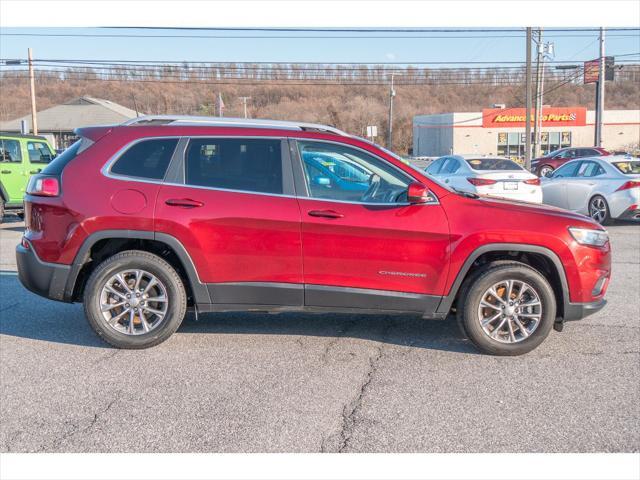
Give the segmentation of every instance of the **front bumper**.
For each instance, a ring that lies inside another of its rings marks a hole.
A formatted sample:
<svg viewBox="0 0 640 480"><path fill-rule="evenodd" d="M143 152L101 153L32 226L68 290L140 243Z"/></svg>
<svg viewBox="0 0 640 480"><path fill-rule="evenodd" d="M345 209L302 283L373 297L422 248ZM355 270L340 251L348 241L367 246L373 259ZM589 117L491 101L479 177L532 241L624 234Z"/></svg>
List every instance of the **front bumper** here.
<svg viewBox="0 0 640 480"><path fill-rule="evenodd" d="M580 320L601 310L607 303L605 299L601 299L597 301L589 303L565 303L564 310L563 321L571 321Z"/></svg>
<svg viewBox="0 0 640 480"><path fill-rule="evenodd" d="M70 301L65 294L66 286L71 270L71 266L67 265L43 262L39 259L32 246L26 241L28 248L20 244L16 247L16 257L19 280L25 288L39 295L53 300L69 302Z"/></svg>

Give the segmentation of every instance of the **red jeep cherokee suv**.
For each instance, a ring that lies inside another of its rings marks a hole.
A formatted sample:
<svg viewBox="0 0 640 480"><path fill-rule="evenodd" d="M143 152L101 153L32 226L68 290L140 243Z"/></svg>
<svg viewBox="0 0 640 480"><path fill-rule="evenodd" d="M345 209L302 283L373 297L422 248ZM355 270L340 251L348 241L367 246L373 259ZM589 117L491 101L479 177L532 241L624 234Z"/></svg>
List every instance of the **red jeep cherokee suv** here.
<svg viewBox="0 0 640 480"><path fill-rule="evenodd" d="M245 311L271 312L292 311L413 314L441 320L454 310L465 332L479 349L490 354L515 355L530 351L542 342L554 326L560 331L564 321L579 319L602 308L610 274L610 246L606 231L589 218L550 207L504 201L451 190L408 165L385 149L327 126L288 122L159 116L139 118L121 125L78 129L81 139L30 180L25 199L26 232L16 252L20 280L29 290L54 300L83 303L88 322L108 343L121 348L146 348L163 342L179 327L188 308L200 312Z"/></svg>

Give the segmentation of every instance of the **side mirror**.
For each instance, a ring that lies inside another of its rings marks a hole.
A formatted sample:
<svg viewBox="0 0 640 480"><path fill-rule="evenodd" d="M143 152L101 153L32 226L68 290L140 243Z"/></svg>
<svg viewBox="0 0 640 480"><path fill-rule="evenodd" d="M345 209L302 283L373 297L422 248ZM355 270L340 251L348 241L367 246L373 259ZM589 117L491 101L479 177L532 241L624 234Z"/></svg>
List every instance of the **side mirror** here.
<svg viewBox="0 0 640 480"><path fill-rule="evenodd" d="M435 197L424 184L417 182L413 182L408 186L407 197L408 202L412 204L422 204L434 201Z"/></svg>

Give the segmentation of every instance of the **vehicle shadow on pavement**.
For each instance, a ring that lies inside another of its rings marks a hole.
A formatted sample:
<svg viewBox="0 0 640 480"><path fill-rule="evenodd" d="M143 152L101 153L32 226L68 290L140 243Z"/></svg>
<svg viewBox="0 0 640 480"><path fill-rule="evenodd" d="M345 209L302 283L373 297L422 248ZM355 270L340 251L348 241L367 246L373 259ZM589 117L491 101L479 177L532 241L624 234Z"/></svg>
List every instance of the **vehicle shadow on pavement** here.
<svg viewBox="0 0 640 480"><path fill-rule="evenodd" d="M398 315L370 315L291 313L272 314L260 313L222 313L200 314L197 321L193 313L189 313L176 334L197 334L268 335L362 339L402 346L468 353L477 353L469 341L463 337L453 317L444 321L426 320L417 317ZM0 270L0 334L29 339L97 348L112 348L95 334L86 321L81 305L61 303L43 299L28 291L21 285L15 271Z"/></svg>
<svg viewBox="0 0 640 480"><path fill-rule="evenodd" d="M201 315L196 322L194 315L189 315L177 332L181 334L233 334L268 335L362 339L403 346L464 353L479 353L462 334L454 317L450 317L445 321L433 320L425 320L415 316L395 315L318 314L312 313L285 313L275 314L253 313L216 313Z"/></svg>
<svg viewBox="0 0 640 480"><path fill-rule="evenodd" d="M5 335L42 341L100 348L111 348L93 332L85 319L81 305L56 302L42 298L28 291L21 285L17 276L17 272L8 270L0 270L0 335Z"/></svg>

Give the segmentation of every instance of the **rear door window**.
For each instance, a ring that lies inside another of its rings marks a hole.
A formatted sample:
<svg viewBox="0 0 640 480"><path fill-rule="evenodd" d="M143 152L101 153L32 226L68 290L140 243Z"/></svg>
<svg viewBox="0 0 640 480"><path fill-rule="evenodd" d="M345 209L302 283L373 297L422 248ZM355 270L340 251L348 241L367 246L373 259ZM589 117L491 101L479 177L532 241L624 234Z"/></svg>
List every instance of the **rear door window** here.
<svg viewBox="0 0 640 480"><path fill-rule="evenodd" d="M45 142L41 142L27 141L27 150L30 163L37 163L46 164L50 163L54 156L49 147Z"/></svg>
<svg viewBox="0 0 640 480"><path fill-rule="evenodd" d="M21 152L20 145L19 141L15 140L7 139L0 139L0 163L20 163L22 158Z"/></svg>
<svg viewBox="0 0 640 480"><path fill-rule="evenodd" d="M185 181L187 185L251 192L275 194L283 194L283 175L282 166L281 143L280 139L210 138L191 139L187 148L185 159Z"/></svg>
<svg viewBox="0 0 640 480"><path fill-rule="evenodd" d="M112 166L110 170L113 174L146 179L159 180L163 179L172 156L178 141L177 137L169 139L154 139L144 140L134 144L121 155Z"/></svg>
<svg viewBox="0 0 640 480"><path fill-rule="evenodd" d="M595 162L589 161L583 161L580 165L577 172L577 177L595 177L601 175L605 173L601 166Z"/></svg>

